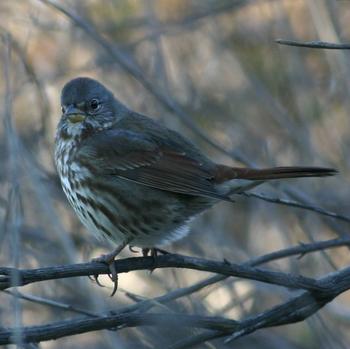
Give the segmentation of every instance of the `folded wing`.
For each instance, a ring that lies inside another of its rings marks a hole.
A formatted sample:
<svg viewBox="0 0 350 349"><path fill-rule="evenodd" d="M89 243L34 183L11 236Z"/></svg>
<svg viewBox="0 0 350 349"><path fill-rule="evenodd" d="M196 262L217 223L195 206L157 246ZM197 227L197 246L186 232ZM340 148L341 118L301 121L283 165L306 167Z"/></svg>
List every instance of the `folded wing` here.
<svg viewBox="0 0 350 349"><path fill-rule="evenodd" d="M230 200L229 198L220 194L215 187L214 183L215 171L215 166L211 163L207 163L201 162L187 155L180 145L180 151L176 150L169 146L157 143L157 140L152 139L140 133L123 130L109 130L97 134L87 142L83 143L76 156L76 160L80 162L98 175L111 176L116 176L148 186L162 190L191 195L206 196L224 200Z"/></svg>

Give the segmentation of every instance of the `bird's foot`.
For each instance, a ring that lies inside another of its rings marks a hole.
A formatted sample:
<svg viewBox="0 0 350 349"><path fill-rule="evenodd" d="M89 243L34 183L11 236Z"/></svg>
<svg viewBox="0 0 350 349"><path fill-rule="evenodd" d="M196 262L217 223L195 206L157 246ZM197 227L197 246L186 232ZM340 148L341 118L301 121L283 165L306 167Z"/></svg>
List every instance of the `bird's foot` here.
<svg viewBox="0 0 350 349"><path fill-rule="evenodd" d="M156 248L142 248L142 253L144 257L147 257L149 254L153 259L154 266L151 268L150 269L150 273L152 273L156 267L156 261L159 254L168 254L170 253L162 249Z"/></svg>
<svg viewBox="0 0 350 349"><path fill-rule="evenodd" d="M116 292L118 288L118 274L115 265L115 257L114 250L113 252L108 254L104 254L96 258L92 258L92 262L103 263L108 265L110 273L108 275L113 283L114 283L113 290L110 296L112 297ZM98 285L103 287L103 285L99 282L98 278L99 276L98 274L93 276L95 281Z"/></svg>
<svg viewBox="0 0 350 349"><path fill-rule="evenodd" d="M142 248L142 253L144 257L147 257L149 255L152 257L156 258L159 254L163 254L164 255L169 254L169 252L165 250L158 248Z"/></svg>
<svg viewBox="0 0 350 349"><path fill-rule="evenodd" d="M110 253L101 255L101 256L92 259L92 262L103 263L108 265L110 273L108 275L114 284L113 289L113 290L110 296L113 297L116 292L118 288L118 275L115 264L115 260L116 256L120 253L127 244L130 241L128 241L119 246L118 246L115 250ZM99 281L98 279L99 275L97 274L98 275L93 275L93 277L95 281L99 286L103 287Z"/></svg>

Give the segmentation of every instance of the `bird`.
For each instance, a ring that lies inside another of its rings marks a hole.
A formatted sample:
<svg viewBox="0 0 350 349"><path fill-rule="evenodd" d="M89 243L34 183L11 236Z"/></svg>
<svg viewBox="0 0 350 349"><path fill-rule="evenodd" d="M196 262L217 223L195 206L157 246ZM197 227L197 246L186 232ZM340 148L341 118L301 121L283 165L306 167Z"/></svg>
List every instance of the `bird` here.
<svg viewBox="0 0 350 349"><path fill-rule="evenodd" d="M117 284L117 274L114 263L116 256L127 246L141 248L145 255L150 251L155 253L156 249L186 236L189 231L188 225L191 220L220 201L233 202L233 197L267 181L272 180L302 177L319 177L335 175L337 171L333 168L296 166L264 168L264 169L233 167L215 163L190 141L179 133L166 127L154 119L131 110L116 98L112 92L98 81L87 77L78 77L66 83L61 92L61 104L62 114L57 126L55 141L55 163L64 193L83 225L95 236L111 241L116 247L113 251L94 259L109 265L113 281Z"/></svg>

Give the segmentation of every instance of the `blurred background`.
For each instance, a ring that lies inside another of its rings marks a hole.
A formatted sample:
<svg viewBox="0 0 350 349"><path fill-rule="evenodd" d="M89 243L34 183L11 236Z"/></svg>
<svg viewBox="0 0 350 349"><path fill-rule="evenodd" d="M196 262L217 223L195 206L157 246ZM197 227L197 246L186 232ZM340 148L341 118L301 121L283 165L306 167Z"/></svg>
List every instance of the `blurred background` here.
<svg viewBox="0 0 350 349"><path fill-rule="evenodd" d="M350 42L350 2L334 0L240 0L65 0L54 2L35 0L2 0L0 4L0 63L2 77L0 81L0 221L0 265L31 268L86 261L111 249L89 235L78 220L63 194L53 164L54 129L60 117L59 91L70 78L81 76L97 78L111 89L119 99L132 109L151 116L188 137L217 162L238 166L312 165L338 168L340 174L334 178L301 179L261 186L254 191L273 197L287 198L345 215L350 212L350 57L347 51L318 50L281 46L275 43L277 38L339 42ZM169 251L211 259L244 262L253 257L298 244L348 235L350 224L305 210L273 204L253 198L238 197L234 204L220 203L193 222L190 236L165 248ZM193 284L208 277L207 273L165 269L151 273L143 271L120 275L118 292L113 298L109 297L112 285L107 276L99 278L106 288L100 288L86 277L37 283L17 290L28 298L19 300L9 293L0 293L0 326L35 325L81 316L78 312L60 308L61 303L101 314ZM301 323L263 330L226 345L220 339L198 346L207 348L348 348L350 341L350 294L346 292L314 316ZM175 301L154 307L151 311L220 316L242 319L270 308L297 294L293 291L252 281L230 278ZM172 331L150 327L93 332L39 344L41 348L165 348L180 339L201 333L193 330ZM350 263L349 250L345 247L269 263L268 267L318 278ZM138 256L126 250L122 256Z"/></svg>

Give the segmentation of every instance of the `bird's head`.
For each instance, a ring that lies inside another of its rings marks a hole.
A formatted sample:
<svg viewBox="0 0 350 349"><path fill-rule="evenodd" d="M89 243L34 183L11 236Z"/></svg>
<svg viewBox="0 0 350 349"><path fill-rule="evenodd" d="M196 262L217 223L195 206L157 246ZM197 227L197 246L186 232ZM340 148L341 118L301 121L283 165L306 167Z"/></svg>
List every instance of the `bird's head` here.
<svg viewBox="0 0 350 349"><path fill-rule="evenodd" d="M97 81L90 78L80 77L72 80L67 83L62 90L61 99L62 116L58 128L59 131L64 131L68 137L79 135L86 130L98 130L110 127L128 109L116 100L111 92L107 88Z"/></svg>

